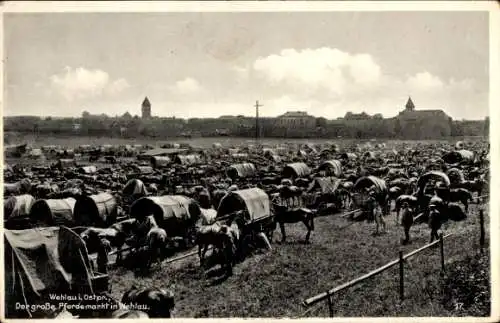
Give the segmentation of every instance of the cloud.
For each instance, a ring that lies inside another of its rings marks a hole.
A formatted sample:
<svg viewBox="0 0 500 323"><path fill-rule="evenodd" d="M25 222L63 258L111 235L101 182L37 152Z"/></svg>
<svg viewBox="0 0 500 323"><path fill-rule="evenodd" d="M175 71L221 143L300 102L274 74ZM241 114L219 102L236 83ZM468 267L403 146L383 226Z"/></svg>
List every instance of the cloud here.
<svg viewBox="0 0 500 323"><path fill-rule="evenodd" d="M120 79L112 81L108 73L104 71L97 69L92 70L81 67L76 68L66 67L62 73L50 76L51 86L53 90L54 90L68 101L73 101L81 99L91 98L100 96L105 93L116 94L120 93L129 86L125 79Z"/></svg>
<svg viewBox="0 0 500 323"><path fill-rule="evenodd" d="M109 84L109 85L107 88L108 93L109 93L112 95L116 95L122 93L122 92L130 87L129 83L123 78L121 78L117 80Z"/></svg>
<svg viewBox="0 0 500 323"><path fill-rule="evenodd" d="M409 77L407 81L408 86L413 89L417 90L437 90L443 88L444 84L440 78L431 74L428 72L421 72Z"/></svg>
<svg viewBox="0 0 500 323"><path fill-rule="evenodd" d="M268 101L267 106L274 115L290 110L303 110L319 116L334 118L342 116L348 111L359 113L364 111L371 114L380 113L387 117L396 116L402 109L409 95L413 98L418 109L442 109L453 117L453 112L473 119L475 115L487 113L487 105L482 104L487 96L487 91L478 91L475 81L471 79L458 80L454 79L445 80L425 70L408 76L395 76L386 74L372 55L365 53L350 53L334 48L323 47L315 49L285 49L275 54L258 58L247 67L237 66L231 68L238 82L246 82L247 87L258 89L262 99ZM482 106L481 113L476 109L466 112L470 106Z"/></svg>
<svg viewBox="0 0 500 323"><path fill-rule="evenodd" d="M340 95L344 93L350 84L368 85L379 81L381 74L381 69L370 55L366 54L362 54L352 55L337 49L325 48L317 49L306 49L298 51L294 49L286 49L277 54L257 59L253 65L253 70L260 75L272 85L277 86L285 86L297 89L306 87L310 93L315 93L319 91L326 91Z"/></svg>
<svg viewBox="0 0 500 323"><path fill-rule="evenodd" d="M174 86L171 87L171 91L175 93L182 94L190 94L197 93L201 91L202 91L202 87L199 82L195 79L188 77L180 81L177 81Z"/></svg>

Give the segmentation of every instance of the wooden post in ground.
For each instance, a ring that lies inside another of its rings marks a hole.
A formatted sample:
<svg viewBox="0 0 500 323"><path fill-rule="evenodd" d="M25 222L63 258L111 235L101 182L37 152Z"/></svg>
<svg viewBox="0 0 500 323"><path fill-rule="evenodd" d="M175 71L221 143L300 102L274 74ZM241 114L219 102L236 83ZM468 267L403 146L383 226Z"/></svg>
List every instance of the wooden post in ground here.
<svg viewBox="0 0 500 323"><path fill-rule="evenodd" d="M331 300L332 294L331 296L329 291L327 291L327 298L329 309L329 317L334 317L333 307L332 298Z"/></svg>
<svg viewBox="0 0 500 323"><path fill-rule="evenodd" d="M480 226L480 249L482 253L485 242L485 236L484 217L484 212L481 205L481 207L479 212Z"/></svg>
<svg viewBox="0 0 500 323"><path fill-rule="evenodd" d="M399 251L399 276L400 280L399 283L399 287L400 301L402 302L404 299L404 264L403 251Z"/></svg>
<svg viewBox="0 0 500 323"><path fill-rule="evenodd" d="M441 232L439 238L440 249L441 263L442 271L444 274L445 268L444 249L444 242L443 235Z"/></svg>

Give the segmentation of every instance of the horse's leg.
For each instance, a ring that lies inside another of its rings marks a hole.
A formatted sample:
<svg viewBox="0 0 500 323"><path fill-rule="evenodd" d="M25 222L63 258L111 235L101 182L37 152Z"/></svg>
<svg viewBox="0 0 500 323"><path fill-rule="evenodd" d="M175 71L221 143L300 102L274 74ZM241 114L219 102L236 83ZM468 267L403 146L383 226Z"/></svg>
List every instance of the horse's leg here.
<svg viewBox="0 0 500 323"><path fill-rule="evenodd" d="M258 235L264 242L266 246L269 249L267 250L272 250L272 248L270 242L267 237L263 232L259 232Z"/></svg>
<svg viewBox="0 0 500 323"><path fill-rule="evenodd" d="M204 255L206 251L206 245L201 243L198 246L198 253L200 261L200 267L203 266Z"/></svg>
<svg viewBox="0 0 500 323"><path fill-rule="evenodd" d="M285 242L286 240L285 225L285 223L284 222L280 222L279 224L281 232L282 238L281 242Z"/></svg>
<svg viewBox="0 0 500 323"><path fill-rule="evenodd" d="M406 225L405 224L404 233L405 235L404 244L409 243L410 239L409 233L410 227Z"/></svg>
<svg viewBox="0 0 500 323"><path fill-rule="evenodd" d="M432 243L433 242L435 237L437 237L437 230L435 229L431 229L431 236L430 243Z"/></svg>
<svg viewBox="0 0 500 323"><path fill-rule="evenodd" d="M382 227L382 229L385 234L386 231L386 225L385 221L382 214L381 216L380 214L380 219Z"/></svg>

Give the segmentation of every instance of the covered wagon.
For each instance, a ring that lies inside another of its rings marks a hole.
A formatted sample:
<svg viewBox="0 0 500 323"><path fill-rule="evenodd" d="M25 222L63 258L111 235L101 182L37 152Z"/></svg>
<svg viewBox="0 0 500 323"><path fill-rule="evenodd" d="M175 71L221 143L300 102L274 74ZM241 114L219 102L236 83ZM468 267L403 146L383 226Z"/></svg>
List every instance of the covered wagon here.
<svg viewBox="0 0 500 323"><path fill-rule="evenodd" d="M16 195L27 194L31 192L32 188L32 184L30 180L26 178L14 183L4 183L4 195L8 196L9 195Z"/></svg>
<svg viewBox="0 0 500 323"><path fill-rule="evenodd" d="M26 194L16 196L12 196L4 200L4 220L9 220L7 219L13 218L24 217L29 216L32 205L35 203L35 199L32 195Z"/></svg>
<svg viewBox="0 0 500 323"><path fill-rule="evenodd" d="M294 163L288 164L283 168L283 177L286 178L294 178L305 177L311 174L311 170L305 163L299 162L298 163Z"/></svg>
<svg viewBox="0 0 500 323"><path fill-rule="evenodd" d="M67 159L59 159L57 163L56 162L56 167L62 170L74 167L76 167L76 163L75 159L71 159L65 158Z"/></svg>
<svg viewBox="0 0 500 323"><path fill-rule="evenodd" d="M353 187L354 194L353 195L354 204L358 207L364 210L367 210L367 201L369 197L368 190L373 190L375 194L375 199L382 207L387 214L389 206L388 192L388 188L386 182L382 179L371 175L359 178L355 183Z"/></svg>
<svg viewBox="0 0 500 323"><path fill-rule="evenodd" d="M315 208L320 209L326 205L331 211L333 205L333 209L338 210L342 207L342 201L339 194L338 188L340 187L341 181L340 179L333 177L316 177L313 181L308 188L307 193L304 197L304 205L309 208Z"/></svg>
<svg viewBox="0 0 500 323"><path fill-rule="evenodd" d="M273 223L273 220L271 212L271 206L269 196L266 192L259 188L250 188L248 189L232 191L223 197L218 207L216 219L220 220L225 218L240 211L243 215L246 223L246 229L258 232L264 232L269 231Z"/></svg>
<svg viewBox="0 0 500 323"><path fill-rule="evenodd" d="M175 158L175 163L188 166L193 165L198 165L203 163L203 161L200 155L192 154L190 155L177 155Z"/></svg>
<svg viewBox="0 0 500 323"><path fill-rule="evenodd" d="M109 193L104 193L94 194L96 195L83 196L77 199L74 209L74 217L75 221L78 226L83 226L106 227L114 223L117 217L117 202L115 197Z"/></svg>
<svg viewBox="0 0 500 323"><path fill-rule="evenodd" d="M465 181L465 177L462 170L457 168L450 168L446 173L450 181L450 186L452 186L456 187Z"/></svg>
<svg viewBox="0 0 500 323"><path fill-rule="evenodd" d="M25 195L12 196L4 200L4 226L8 229L25 229L31 227L30 214L32 206L35 202L35 198L28 194L23 194Z"/></svg>
<svg viewBox="0 0 500 323"><path fill-rule="evenodd" d="M466 163L472 163L474 160L474 154L472 151L461 149L462 150L457 150L446 153L442 156L442 158L447 164Z"/></svg>
<svg viewBox="0 0 500 323"><path fill-rule="evenodd" d="M172 161L170 157L166 156L152 156L150 160L151 164L153 168L160 168L169 166Z"/></svg>
<svg viewBox="0 0 500 323"><path fill-rule="evenodd" d="M62 295L88 295L97 294L108 290L108 279L107 275L94 272L84 242L73 230L63 227L51 227L22 230L4 230L5 256L5 286L9 287L9 292L5 294L5 316L9 318L47 318L55 314L48 309L47 302L56 309L61 310L59 305L61 301L49 298L49 294ZM70 299L65 301L69 305L77 305L79 300L74 302Z"/></svg>
<svg viewBox="0 0 500 323"><path fill-rule="evenodd" d="M164 229L169 237L181 237L185 238L185 242L189 244L194 242L195 225L201 214L201 208L195 200L182 195L165 195L163 196L158 196L144 197L139 199L133 203L130 209L130 216L133 218L139 218L153 215L158 225Z"/></svg>
<svg viewBox="0 0 500 323"><path fill-rule="evenodd" d="M435 193L441 198L445 201L449 201L449 197L450 187L451 183L448 175L443 172L439 171L430 171L420 176L417 183L418 187L417 199L418 197L418 204L421 210L423 210L427 208L429 200Z"/></svg>
<svg viewBox="0 0 500 323"><path fill-rule="evenodd" d="M86 174L89 175L97 173L97 167L94 165L90 165L86 166L83 166L79 168L79 172L82 174Z"/></svg>
<svg viewBox="0 0 500 323"><path fill-rule="evenodd" d="M340 177L342 174L342 165L340 161L338 160L328 160L324 162L318 167L318 171L324 171L326 174L326 176L331 176Z"/></svg>
<svg viewBox="0 0 500 323"><path fill-rule="evenodd" d="M76 224L74 217L74 212L76 201L74 198L67 198L63 199L45 199L36 201L31 208L30 215L30 219L35 226L45 227L56 226L56 225L75 226Z"/></svg>
<svg viewBox="0 0 500 323"><path fill-rule="evenodd" d="M144 183L144 182L138 179L132 179L127 182L122 191L122 195L125 201L132 201L138 198L148 195L148 192Z"/></svg>
<svg viewBox="0 0 500 323"><path fill-rule="evenodd" d="M241 178L252 177L256 175L257 171L255 166L251 163L243 163L241 164L234 164L229 167L228 168L226 172L228 176L232 179Z"/></svg>

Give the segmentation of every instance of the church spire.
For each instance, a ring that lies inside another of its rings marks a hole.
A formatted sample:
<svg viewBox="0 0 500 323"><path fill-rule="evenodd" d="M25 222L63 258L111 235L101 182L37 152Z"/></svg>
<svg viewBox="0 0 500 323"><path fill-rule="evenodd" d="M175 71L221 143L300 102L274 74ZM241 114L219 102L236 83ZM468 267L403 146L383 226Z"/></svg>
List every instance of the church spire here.
<svg viewBox="0 0 500 323"><path fill-rule="evenodd" d="M409 96L408 100L405 106L407 111L413 111L415 110L415 106L410 96Z"/></svg>

